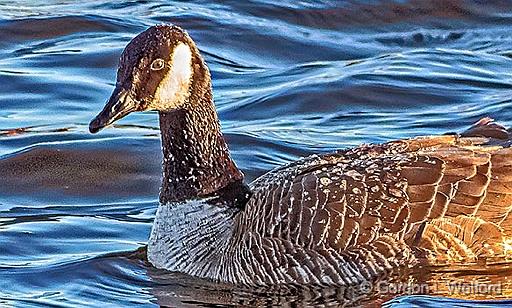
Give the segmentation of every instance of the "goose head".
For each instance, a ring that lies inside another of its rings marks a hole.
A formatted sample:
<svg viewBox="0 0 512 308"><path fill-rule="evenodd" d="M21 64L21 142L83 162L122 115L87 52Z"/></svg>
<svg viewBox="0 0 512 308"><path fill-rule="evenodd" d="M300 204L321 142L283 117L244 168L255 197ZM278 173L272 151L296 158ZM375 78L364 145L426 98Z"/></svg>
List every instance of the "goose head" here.
<svg viewBox="0 0 512 308"><path fill-rule="evenodd" d="M95 133L132 112L139 111L155 110L165 112L169 112L183 107L189 98L194 77L194 70L206 73L209 78L209 73L194 43L185 31L176 26L164 25L158 25L151 27L131 40L122 53L117 74L117 79L114 91L101 112L90 122L89 129L91 133Z"/></svg>

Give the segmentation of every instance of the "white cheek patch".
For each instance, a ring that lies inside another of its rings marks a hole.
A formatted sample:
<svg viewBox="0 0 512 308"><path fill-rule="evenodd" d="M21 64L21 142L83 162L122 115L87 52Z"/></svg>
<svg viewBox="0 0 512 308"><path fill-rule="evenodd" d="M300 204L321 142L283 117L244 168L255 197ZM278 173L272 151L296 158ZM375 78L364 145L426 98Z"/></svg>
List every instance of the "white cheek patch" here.
<svg viewBox="0 0 512 308"><path fill-rule="evenodd" d="M171 68L160 83L155 93L155 102L151 107L154 109L162 111L173 109L177 107L187 99L189 94L189 87L191 82L192 72L192 53L188 45L181 43L175 47L170 63Z"/></svg>

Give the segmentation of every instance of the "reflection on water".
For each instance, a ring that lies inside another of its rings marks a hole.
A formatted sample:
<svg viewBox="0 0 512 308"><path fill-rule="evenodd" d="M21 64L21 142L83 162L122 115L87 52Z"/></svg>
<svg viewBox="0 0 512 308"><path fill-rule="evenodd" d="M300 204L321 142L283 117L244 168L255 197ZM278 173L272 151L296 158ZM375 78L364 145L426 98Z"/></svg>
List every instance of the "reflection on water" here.
<svg viewBox="0 0 512 308"><path fill-rule="evenodd" d="M157 196L161 173L158 122L155 113L134 114L99 135L88 135L87 122L101 109L113 86L118 58L127 41L150 25L165 22L181 25L193 36L212 70L217 108L234 158L250 180L279 165L305 155L365 143L460 130L486 115L512 127L512 8L507 1L421 1L417 0L349 1L224 1L217 3L210 1L55 1L0 2L0 291L0 305L21 305L97 306L106 302L119 306L140 304L177 306L205 304L228 305L339 305L436 306L487 306L490 302L469 302L465 300L506 298L511 296L510 265L475 266L464 268L413 269L394 278L364 286L329 289L276 288L260 290L220 285L158 270L146 264L137 249L145 245L157 205Z"/></svg>

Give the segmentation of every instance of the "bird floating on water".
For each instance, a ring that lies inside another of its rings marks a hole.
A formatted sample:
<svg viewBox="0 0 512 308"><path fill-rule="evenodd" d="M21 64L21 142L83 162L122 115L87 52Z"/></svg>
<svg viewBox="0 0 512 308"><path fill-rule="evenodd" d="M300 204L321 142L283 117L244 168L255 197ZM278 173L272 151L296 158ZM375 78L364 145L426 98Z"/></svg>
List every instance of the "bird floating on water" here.
<svg viewBox="0 0 512 308"><path fill-rule="evenodd" d="M243 175L231 158L221 130L213 99L210 72L193 41L186 32L176 26L160 25L151 27L134 38L123 51L120 61L115 88L105 107L90 124L90 131L94 133L132 112L154 110L159 112L163 154L163 178L158 208L147 248L147 259L156 267L222 282L247 285L299 284L350 285L376 279L402 267L408 267L418 264L444 264L463 263L507 257L511 250L512 218L512 163L511 132L487 117L482 119L464 133L408 139L373 145L365 145L328 154L312 155L271 171L249 184L245 184Z"/></svg>

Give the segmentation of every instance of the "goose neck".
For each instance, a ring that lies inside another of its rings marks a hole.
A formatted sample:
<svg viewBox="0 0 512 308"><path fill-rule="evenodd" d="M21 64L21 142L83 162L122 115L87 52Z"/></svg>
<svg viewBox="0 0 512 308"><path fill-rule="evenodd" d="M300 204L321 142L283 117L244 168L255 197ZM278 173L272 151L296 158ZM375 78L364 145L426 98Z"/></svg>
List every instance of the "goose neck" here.
<svg viewBox="0 0 512 308"><path fill-rule="evenodd" d="M203 95L194 102L189 103L183 108L169 112L159 112L162 141L163 157L163 181L159 199L162 204L205 197L212 195L226 187L233 186L233 182L243 184L243 175L231 158L227 145L221 132L218 118L212 100L208 99L211 95ZM192 94L191 99L195 99Z"/></svg>

